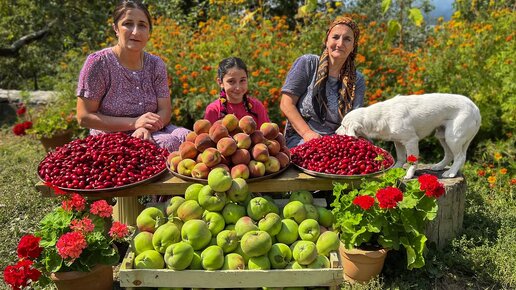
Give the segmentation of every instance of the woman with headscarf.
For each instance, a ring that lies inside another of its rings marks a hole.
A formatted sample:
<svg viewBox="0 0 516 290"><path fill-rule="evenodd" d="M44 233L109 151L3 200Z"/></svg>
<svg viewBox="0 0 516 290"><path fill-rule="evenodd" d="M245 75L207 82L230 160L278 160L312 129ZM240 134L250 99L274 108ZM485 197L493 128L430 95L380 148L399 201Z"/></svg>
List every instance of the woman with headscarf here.
<svg viewBox="0 0 516 290"><path fill-rule="evenodd" d="M280 104L280 108L288 120L285 133L288 148L291 148L319 137L323 135L334 134L345 114L354 109L362 106L365 92L365 81L363 75L356 71L354 62L357 52L357 47L359 36L359 28L351 18L345 17L339 17L329 25L323 45L323 51L320 56L309 54L299 57L292 65L282 89L282 96Z"/></svg>

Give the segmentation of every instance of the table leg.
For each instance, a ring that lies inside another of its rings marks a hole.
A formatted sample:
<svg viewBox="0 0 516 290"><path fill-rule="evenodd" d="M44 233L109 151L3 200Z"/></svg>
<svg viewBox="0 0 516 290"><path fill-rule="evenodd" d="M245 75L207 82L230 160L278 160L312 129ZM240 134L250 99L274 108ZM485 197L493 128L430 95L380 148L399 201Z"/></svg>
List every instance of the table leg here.
<svg viewBox="0 0 516 290"><path fill-rule="evenodd" d="M117 201L113 208L113 217L115 221L118 221L127 225L136 226L136 219L139 213L143 210L144 206L139 203L137 197L116 197Z"/></svg>

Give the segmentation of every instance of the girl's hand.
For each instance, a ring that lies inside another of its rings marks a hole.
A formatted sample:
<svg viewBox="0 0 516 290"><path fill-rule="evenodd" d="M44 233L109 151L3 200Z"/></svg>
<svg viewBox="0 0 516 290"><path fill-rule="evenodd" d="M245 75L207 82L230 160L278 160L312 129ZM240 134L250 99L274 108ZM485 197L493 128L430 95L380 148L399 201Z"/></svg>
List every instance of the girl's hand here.
<svg viewBox="0 0 516 290"><path fill-rule="evenodd" d="M148 140L154 143L155 143L151 135L151 133L148 129L144 128L139 128L133 132L131 136L134 137L145 140Z"/></svg>
<svg viewBox="0 0 516 290"><path fill-rule="evenodd" d="M321 137L321 135L311 130L309 131L304 133L302 137L303 137L304 141L307 142L313 139L316 139Z"/></svg>
<svg viewBox="0 0 516 290"><path fill-rule="evenodd" d="M164 126L164 124L160 116L160 115L154 113L148 112L137 118L135 124L135 129L144 128L152 132L153 132L161 130Z"/></svg>

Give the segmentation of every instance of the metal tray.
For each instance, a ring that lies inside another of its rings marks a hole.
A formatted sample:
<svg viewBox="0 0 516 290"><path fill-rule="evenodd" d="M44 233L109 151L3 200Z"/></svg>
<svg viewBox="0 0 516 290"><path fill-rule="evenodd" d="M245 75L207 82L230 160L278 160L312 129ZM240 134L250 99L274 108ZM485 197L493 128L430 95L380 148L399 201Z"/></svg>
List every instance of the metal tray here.
<svg viewBox="0 0 516 290"><path fill-rule="evenodd" d="M163 170L152 176L144 180L139 181L129 184L107 188L91 189L74 189L72 188L56 187L64 191L73 192L102 192L115 191L129 188L137 186L143 184L149 183L156 180L164 174L167 170L167 168L164 168ZM38 167L38 172L37 176L42 182L46 183L46 182L39 174L39 165Z"/></svg>
<svg viewBox="0 0 516 290"><path fill-rule="evenodd" d="M170 169L168 162L167 161L166 166L170 173L175 176L186 181L194 182L196 183L207 184L207 179L202 179L196 178L189 176L182 175ZM266 175L260 177L250 178L245 181L248 183L255 182L264 180L269 179L278 175L279 175L288 169L291 163L288 164L288 165L281 169L277 172Z"/></svg>
<svg viewBox="0 0 516 290"><path fill-rule="evenodd" d="M292 163L294 166L300 170L305 173L313 176L326 178L333 179L342 179L353 180L357 180L362 178L373 177L377 176L392 168L394 165L394 163L389 167L377 172L367 174L355 175L347 175L331 174L314 171L304 168L294 163Z"/></svg>

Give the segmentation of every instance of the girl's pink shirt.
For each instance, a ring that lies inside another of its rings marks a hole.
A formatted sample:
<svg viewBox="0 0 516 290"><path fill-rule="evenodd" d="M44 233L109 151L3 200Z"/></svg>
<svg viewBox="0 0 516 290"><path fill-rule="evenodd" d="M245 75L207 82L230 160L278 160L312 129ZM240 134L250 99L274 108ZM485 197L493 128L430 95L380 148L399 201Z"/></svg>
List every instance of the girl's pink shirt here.
<svg viewBox="0 0 516 290"><path fill-rule="evenodd" d="M270 122L267 112L265 108L261 102L255 98L249 97L248 99L252 107L251 111L257 114L255 115L251 114L247 112L243 102L237 104L227 103L227 114L233 114L239 119L247 115L252 116L257 124L257 128L260 128L261 125L266 122ZM206 107L205 114L204 118L208 120L213 124L217 120L221 119L221 112L223 108L219 98L211 103Z"/></svg>

